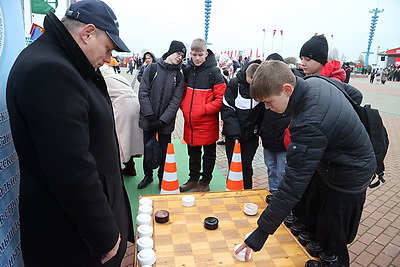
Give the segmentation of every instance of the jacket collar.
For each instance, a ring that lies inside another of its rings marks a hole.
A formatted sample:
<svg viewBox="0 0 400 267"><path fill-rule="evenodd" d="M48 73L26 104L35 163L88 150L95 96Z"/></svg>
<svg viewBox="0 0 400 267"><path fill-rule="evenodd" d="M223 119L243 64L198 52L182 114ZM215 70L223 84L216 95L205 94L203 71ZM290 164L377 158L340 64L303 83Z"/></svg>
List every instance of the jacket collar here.
<svg viewBox="0 0 400 267"><path fill-rule="evenodd" d="M45 16L44 23L45 33L55 39L58 43L58 44L67 55L70 61L74 64L76 68L84 79L90 79L96 76L96 72L84 53L66 28L54 14L55 13L50 12Z"/></svg>
<svg viewBox="0 0 400 267"><path fill-rule="evenodd" d="M286 113L292 113L297 111L302 108L301 107L302 98L304 97L304 93L307 89L307 83L302 78L298 77L296 77L296 85L292 95L290 98L287 108L285 112Z"/></svg>

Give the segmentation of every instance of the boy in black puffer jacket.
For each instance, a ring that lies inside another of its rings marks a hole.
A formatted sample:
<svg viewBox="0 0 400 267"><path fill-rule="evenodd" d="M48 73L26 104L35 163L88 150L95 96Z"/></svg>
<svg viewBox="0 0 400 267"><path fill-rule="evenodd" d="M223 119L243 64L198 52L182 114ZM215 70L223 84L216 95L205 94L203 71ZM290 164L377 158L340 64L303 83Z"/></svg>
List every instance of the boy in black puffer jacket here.
<svg viewBox="0 0 400 267"><path fill-rule="evenodd" d="M173 40L171 43L169 49L160 60L149 65L144 72L140 85L139 91L140 113L139 126L143 131L144 146L157 134L161 150L161 164L158 169L159 188L161 188L161 183L164 171L164 165L168 143L171 143L171 133L174 131L176 114L182 101L184 80L181 70L182 62L186 55L186 47L182 42ZM153 170L148 161L154 156L145 149L144 153L143 168L145 176L142 181L138 184L138 189L142 189L148 186L153 180Z"/></svg>
<svg viewBox="0 0 400 267"><path fill-rule="evenodd" d="M282 62L274 60L263 62L255 73L251 87L251 95L255 99L264 103L266 108L278 113L291 112L293 116L290 124L291 142L288 147L286 168L284 178L273 198L258 220L258 227L234 253L238 253L246 247L259 251L263 246L269 235L273 234L300 199L307 187L309 191L309 200L307 204L307 209L313 212L313 221L306 222L306 229L314 234L315 240L320 242L323 249L333 251L338 257L338 262L343 266L349 266L349 257L347 246L356 236L365 200L367 188L376 169L376 159L368 133L351 104L340 90L328 82L316 77L305 80L295 77L288 66ZM318 177L311 178L318 171Z"/></svg>
<svg viewBox="0 0 400 267"><path fill-rule="evenodd" d="M226 138L226 152L228 159L228 163L230 166L235 142L240 142L241 146L241 152L243 172L244 189L252 189L252 179L253 173L252 162L259 144L258 129L262 116L264 106L251 98L249 90L250 83L254 73L259 65L260 60L251 62L243 67L234 78L231 79L224 94L223 105L221 109L221 113L223 122L223 134Z"/></svg>

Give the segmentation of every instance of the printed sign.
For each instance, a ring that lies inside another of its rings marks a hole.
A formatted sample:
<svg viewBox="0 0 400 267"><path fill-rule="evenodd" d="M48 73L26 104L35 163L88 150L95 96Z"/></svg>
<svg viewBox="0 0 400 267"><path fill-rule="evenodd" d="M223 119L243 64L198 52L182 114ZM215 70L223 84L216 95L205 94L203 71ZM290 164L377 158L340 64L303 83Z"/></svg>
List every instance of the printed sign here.
<svg viewBox="0 0 400 267"><path fill-rule="evenodd" d="M19 53L24 47L24 34L21 1L0 0L0 104L0 266L8 267L15 266L19 267L23 266L22 255L20 241L20 224L18 211L19 195L19 187L20 175L18 161L18 156L14 147L9 121L9 117L6 105L6 91L7 77L15 59Z"/></svg>

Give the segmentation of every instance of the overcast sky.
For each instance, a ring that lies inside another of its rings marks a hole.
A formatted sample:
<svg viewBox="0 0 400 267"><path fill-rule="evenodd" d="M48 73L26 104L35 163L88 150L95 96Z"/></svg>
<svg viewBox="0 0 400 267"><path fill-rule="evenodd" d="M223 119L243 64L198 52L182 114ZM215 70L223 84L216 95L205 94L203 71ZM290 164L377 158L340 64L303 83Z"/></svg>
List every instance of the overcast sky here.
<svg viewBox="0 0 400 267"><path fill-rule="evenodd" d="M302 45L316 33L326 35L330 49L336 48L340 58L345 57L347 61L355 61L367 48L372 13L368 12L376 8L385 10L378 14L379 18L371 48L371 52L376 53L379 45L380 51L400 47L400 18L400 0L277 0L213 0L212 4L208 38L209 48L216 52L234 50L244 50L247 55L252 48L254 57L257 47L261 56L263 47L266 55L276 51L284 57L293 56L297 58ZM183 42L190 48L192 40L199 37L204 38L204 0L104 0L115 12L120 24L120 35L133 53L140 53L144 49L154 52L158 57L168 50L169 45L172 40L178 40ZM375 54L370 56L370 63L376 63ZM274 39L272 33L275 28L276 32ZM56 12L63 14L64 10ZM61 3L59 9L63 9ZM279 34L282 29L283 35ZM263 31L265 28L265 38Z"/></svg>

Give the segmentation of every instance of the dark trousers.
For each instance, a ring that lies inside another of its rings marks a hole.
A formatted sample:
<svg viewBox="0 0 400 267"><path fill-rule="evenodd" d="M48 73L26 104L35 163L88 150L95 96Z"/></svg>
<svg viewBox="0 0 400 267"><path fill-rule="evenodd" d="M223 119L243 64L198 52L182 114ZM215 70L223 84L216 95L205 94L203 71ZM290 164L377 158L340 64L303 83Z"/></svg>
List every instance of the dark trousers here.
<svg viewBox="0 0 400 267"><path fill-rule="evenodd" d="M253 175L253 170L252 165L253 159L259 144L259 139L257 135L252 138L244 141L240 141L242 166L243 172L244 189L252 189ZM233 154L234 146L234 140L228 136L226 136L225 144L227 159L228 157L228 165L230 166Z"/></svg>
<svg viewBox="0 0 400 267"><path fill-rule="evenodd" d="M355 194L347 194L335 191L329 187L323 182L318 173L316 173L313 178L301 200L303 204L301 212L303 221L306 225L306 229L314 234L315 240L319 241L325 250L330 250L338 256L339 263L343 266L349 266L349 257L347 245L353 241L356 236L366 196L366 192Z"/></svg>
<svg viewBox="0 0 400 267"><path fill-rule="evenodd" d="M208 185L212 178L212 173L215 165L216 155L216 143L208 145L200 146L192 146L188 145L189 165L189 181L200 181L199 183L202 185ZM201 168L201 164L203 161L202 168L202 172L200 172ZM203 150L203 157L202 154L202 148ZM200 176L203 178L200 180Z"/></svg>
<svg viewBox="0 0 400 267"><path fill-rule="evenodd" d="M164 168L164 164L166 156L167 148L169 142L170 144L171 140L171 134L164 134L158 133L158 140L160 144L162 155L160 168L159 166L158 171L158 177L160 181L162 180L163 176ZM143 137L144 145L152 138L154 137L156 133L143 130ZM143 168L145 176L153 176L153 170L144 164L143 163ZM146 157L148 156L147 154Z"/></svg>

